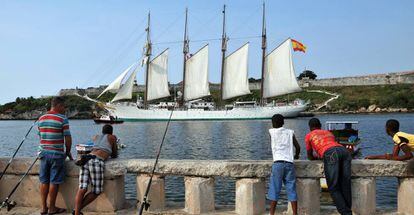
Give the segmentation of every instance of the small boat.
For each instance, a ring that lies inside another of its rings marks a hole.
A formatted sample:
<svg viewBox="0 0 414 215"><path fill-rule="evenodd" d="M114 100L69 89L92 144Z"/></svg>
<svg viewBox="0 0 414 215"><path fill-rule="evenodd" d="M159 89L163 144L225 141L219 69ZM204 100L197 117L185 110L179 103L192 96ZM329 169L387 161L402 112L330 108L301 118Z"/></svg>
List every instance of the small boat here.
<svg viewBox="0 0 414 215"><path fill-rule="evenodd" d="M361 149L359 145L361 141L359 137L359 132L358 130L353 128L353 125L356 125L360 122L356 121L327 121L326 124L326 129L333 133L337 142L344 146L345 148L349 150L352 155L353 158L357 155L360 149ZM323 191L327 191L328 189L327 183L325 178L321 178L320 180L320 184L321 188Z"/></svg>
<svg viewBox="0 0 414 215"><path fill-rule="evenodd" d="M360 122L356 121L327 121L326 124L326 129L333 133L336 139L336 141L342 145L350 151L353 157L358 153L360 149L359 145L361 141L359 137L359 132L358 130L353 128L353 125L356 125Z"/></svg>
<svg viewBox="0 0 414 215"><path fill-rule="evenodd" d="M93 119L96 124L120 124L124 122L124 121L119 119L116 117L115 117L108 115L103 115L99 117L97 117Z"/></svg>

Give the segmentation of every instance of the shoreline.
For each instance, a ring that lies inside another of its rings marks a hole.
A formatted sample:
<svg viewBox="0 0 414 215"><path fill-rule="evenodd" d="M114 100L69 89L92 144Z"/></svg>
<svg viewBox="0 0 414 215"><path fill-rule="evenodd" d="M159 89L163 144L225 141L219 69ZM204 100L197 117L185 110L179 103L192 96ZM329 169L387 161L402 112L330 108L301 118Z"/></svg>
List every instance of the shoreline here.
<svg viewBox="0 0 414 215"><path fill-rule="evenodd" d="M394 114L414 114L414 111L400 112L402 111L392 112L368 112L348 111L343 111L327 112L320 111L316 112L304 112L302 113L297 117L294 118L311 117L321 115L375 115ZM33 121L37 119L38 118L29 118L25 119L19 118L0 118L0 121ZM93 118L86 118L82 117L78 118L74 117L72 117L68 119L71 120L93 120ZM200 121L198 120L192 120L195 121Z"/></svg>

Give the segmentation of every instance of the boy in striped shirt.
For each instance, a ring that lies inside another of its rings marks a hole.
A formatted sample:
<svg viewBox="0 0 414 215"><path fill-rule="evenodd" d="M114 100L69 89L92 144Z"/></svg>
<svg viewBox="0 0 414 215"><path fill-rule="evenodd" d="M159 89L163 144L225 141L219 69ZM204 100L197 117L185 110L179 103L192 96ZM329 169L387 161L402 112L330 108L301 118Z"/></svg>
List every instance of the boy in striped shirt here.
<svg viewBox="0 0 414 215"><path fill-rule="evenodd" d="M73 160L70 150L71 150L72 141L67 117L64 115L65 111L64 101L62 97L53 97L51 104L51 110L44 115L41 116L38 121L38 125L40 140L40 169L39 173L42 208L41 214L55 214L64 213L65 209L56 207L55 203L59 187L59 185L63 183L65 175L65 160L67 156L71 160ZM47 199L49 196L49 208L47 205Z"/></svg>

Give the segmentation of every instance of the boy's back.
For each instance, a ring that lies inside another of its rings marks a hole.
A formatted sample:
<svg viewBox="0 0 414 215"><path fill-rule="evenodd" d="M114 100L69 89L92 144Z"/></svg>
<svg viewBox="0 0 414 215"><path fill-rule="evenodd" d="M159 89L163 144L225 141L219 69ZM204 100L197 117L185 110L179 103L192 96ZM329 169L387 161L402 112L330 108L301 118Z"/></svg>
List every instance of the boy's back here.
<svg viewBox="0 0 414 215"><path fill-rule="evenodd" d="M300 147L294 135L293 130L283 128L284 122L284 117L279 114L275 114L272 118L272 122L273 128L269 129L273 159L272 170L269 182L269 186L268 190L267 199L270 200L270 215L274 215L275 213L277 202L279 200L282 184L284 184L288 201L291 202L293 213L295 215L297 214L297 204L296 181L293 159L299 159ZM295 156L294 154L293 147L295 147Z"/></svg>
<svg viewBox="0 0 414 215"><path fill-rule="evenodd" d="M273 159L273 161L284 161L293 162L294 158L293 139L294 131L283 127L279 127L281 128L273 128L269 129L270 136L271 140L271 144Z"/></svg>

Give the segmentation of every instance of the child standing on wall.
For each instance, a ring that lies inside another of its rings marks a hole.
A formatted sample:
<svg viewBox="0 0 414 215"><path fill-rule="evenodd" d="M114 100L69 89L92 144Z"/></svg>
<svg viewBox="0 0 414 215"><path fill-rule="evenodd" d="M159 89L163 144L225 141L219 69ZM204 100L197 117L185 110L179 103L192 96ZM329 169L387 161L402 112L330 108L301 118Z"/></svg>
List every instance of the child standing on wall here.
<svg viewBox="0 0 414 215"><path fill-rule="evenodd" d="M279 114L275 114L272 118L272 122L273 128L269 129L273 159L274 161L269 182L269 188L267 198L271 201L270 210L270 215L274 215L276 210L277 201L279 200L282 183L284 184L286 191L288 200L291 204L294 215L297 215L297 204L296 181L295 171L294 167L293 160L299 158L300 147L294 135L294 131L283 127L284 123L284 117ZM295 147L295 155L294 152L293 147Z"/></svg>

